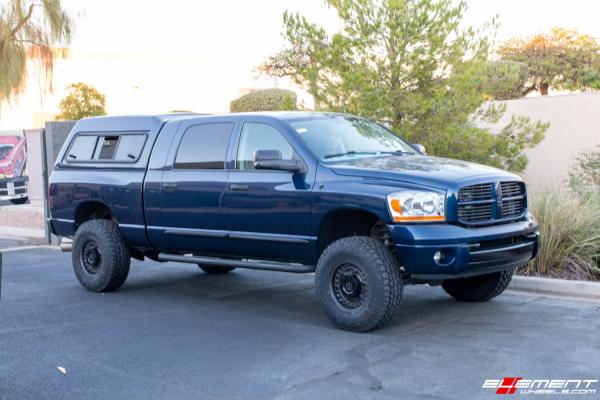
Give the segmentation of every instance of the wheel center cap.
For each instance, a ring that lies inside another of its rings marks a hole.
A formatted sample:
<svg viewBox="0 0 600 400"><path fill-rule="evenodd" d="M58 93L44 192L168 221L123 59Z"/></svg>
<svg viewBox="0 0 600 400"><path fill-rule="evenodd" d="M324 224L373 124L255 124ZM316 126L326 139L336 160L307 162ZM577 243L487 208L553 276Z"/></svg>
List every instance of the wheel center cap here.
<svg viewBox="0 0 600 400"><path fill-rule="evenodd" d="M344 290L346 294L352 294L355 288L353 283L349 281L344 285Z"/></svg>
<svg viewBox="0 0 600 400"><path fill-rule="evenodd" d="M355 275L345 276L341 285L342 293L346 296L352 298L356 297L360 295L361 289L361 283Z"/></svg>

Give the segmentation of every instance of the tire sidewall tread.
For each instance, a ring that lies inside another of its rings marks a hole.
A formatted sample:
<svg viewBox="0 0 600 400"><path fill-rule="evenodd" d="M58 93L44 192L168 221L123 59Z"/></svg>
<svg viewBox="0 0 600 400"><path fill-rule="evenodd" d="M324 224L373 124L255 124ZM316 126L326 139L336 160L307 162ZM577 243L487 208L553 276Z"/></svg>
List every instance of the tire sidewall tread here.
<svg viewBox="0 0 600 400"><path fill-rule="evenodd" d="M403 289L403 285L398 264L390 250L377 240L366 236L355 236L341 239L328 246L322 254L318 262L315 275L317 293L322 307L326 315L336 326L351 331L364 332L376 329L386 324L397 312L400 305ZM331 282L336 268L344 262L349 262L357 266L365 274L367 282L367 295L364 304L356 309L348 309L339 304L332 291Z"/></svg>
<svg viewBox="0 0 600 400"><path fill-rule="evenodd" d="M117 225L108 220L90 220L81 224L77 230L73 241L72 258L74 271L79 282L88 290L96 292L105 292L112 291L122 286L127 278L130 268L130 254L121 236ZM99 250L102 258L100 270L97 274L90 274L86 271L81 262L81 253L84 243L90 239L95 240L98 244Z"/></svg>

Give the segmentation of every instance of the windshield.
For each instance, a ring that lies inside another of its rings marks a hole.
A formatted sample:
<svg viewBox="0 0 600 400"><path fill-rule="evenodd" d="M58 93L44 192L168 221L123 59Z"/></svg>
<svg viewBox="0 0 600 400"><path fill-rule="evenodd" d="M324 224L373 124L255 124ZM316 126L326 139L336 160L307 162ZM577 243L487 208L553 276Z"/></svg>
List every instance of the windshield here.
<svg viewBox="0 0 600 400"><path fill-rule="evenodd" d="M7 144L2 144L4 145L0 145L0 160L2 160L7 157L10 152L14 147L13 145Z"/></svg>
<svg viewBox="0 0 600 400"><path fill-rule="evenodd" d="M342 159L360 157L379 156L383 154L417 154L414 148L383 127L369 120L358 117L336 115L334 116L324 116L320 118L311 118L293 121L289 123L319 159L329 161L338 161Z"/></svg>

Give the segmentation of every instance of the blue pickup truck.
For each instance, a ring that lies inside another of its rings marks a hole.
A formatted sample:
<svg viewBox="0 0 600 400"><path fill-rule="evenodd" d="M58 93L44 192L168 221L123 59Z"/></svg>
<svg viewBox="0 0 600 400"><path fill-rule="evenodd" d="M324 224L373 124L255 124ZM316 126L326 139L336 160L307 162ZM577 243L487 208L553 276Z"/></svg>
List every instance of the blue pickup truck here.
<svg viewBox="0 0 600 400"><path fill-rule="evenodd" d="M193 263L209 274L219 274L242 268L316 274L316 291L325 314L337 327L355 331L369 331L385 325L399 309L404 284L440 285L453 298L463 301L486 301L505 291L515 270L537 255L539 228L527 208L526 186L519 176L494 168L461 161L427 156L422 146L409 144L381 125L360 117L333 113L283 112L216 115L177 114L150 116L99 117L81 120L74 126L59 155L50 180L49 195L52 233L64 238L63 250L71 250L74 273L82 285L90 291L103 292L118 289L127 279L131 258Z"/></svg>

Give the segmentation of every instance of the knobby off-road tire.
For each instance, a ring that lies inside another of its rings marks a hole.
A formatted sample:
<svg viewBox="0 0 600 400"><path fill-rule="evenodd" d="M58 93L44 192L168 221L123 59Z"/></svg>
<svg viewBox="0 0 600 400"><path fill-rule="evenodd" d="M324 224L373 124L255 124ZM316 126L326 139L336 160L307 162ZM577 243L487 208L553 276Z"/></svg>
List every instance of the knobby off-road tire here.
<svg viewBox="0 0 600 400"><path fill-rule="evenodd" d="M366 332L383 326L395 315L400 305L403 291L403 284L398 264L392 253L380 242L372 238L356 236L341 239L328 246L322 254L318 262L316 270L316 289L322 307L327 317L338 327L342 329L359 332Z"/></svg>
<svg viewBox="0 0 600 400"><path fill-rule="evenodd" d="M223 274L228 273L234 270L236 268L234 267L229 267L213 265L198 264L199 268L203 270L206 274Z"/></svg>
<svg viewBox="0 0 600 400"><path fill-rule="evenodd" d="M11 199L9 200L12 204L19 205L27 203L29 200L29 198L27 197L20 197L22 198Z"/></svg>
<svg viewBox="0 0 600 400"><path fill-rule="evenodd" d="M471 302L480 302L487 301L501 294L509 285L514 273L514 269L507 269L499 272L477 276L467 278L447 280L443 282L442 286L445 291L456 300Z"/></svg>
<svg viewBox="0 0 600 400"><path fill-rule="evenodd" d="M82 224L76 231L73 243L72 256L73 267L77 278L83 287L90 291L97 292L106 292L115 290L122 286L128 275L130 267L130 254L119 232L117 225L108 220L91 220Z"/></svg>

